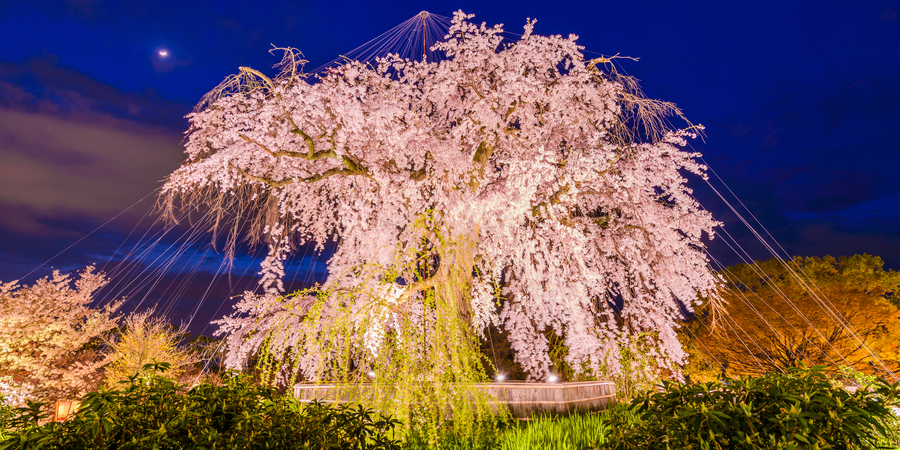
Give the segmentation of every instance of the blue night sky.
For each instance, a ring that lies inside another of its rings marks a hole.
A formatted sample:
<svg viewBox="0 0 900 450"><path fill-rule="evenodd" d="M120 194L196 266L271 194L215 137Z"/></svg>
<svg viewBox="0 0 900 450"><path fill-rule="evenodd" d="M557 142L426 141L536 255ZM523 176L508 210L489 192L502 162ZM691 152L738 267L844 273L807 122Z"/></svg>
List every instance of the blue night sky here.
<svg viewBox="0 0 900 450"><path fill-rule="evenodd" d="M0 281L32 281L53 269L74 270L94 262L117 277L109 293L167 303L170 313L183 320L196 312L199 324L228 311L222 300L255 286L260 249L243 248L229 273L218 276L223 256L215 251L208 236L191 237L179 262L171 257L192 229L184 224L161 236L153 192L182 159L181 144L187 115L202 96L242 65L269 71L279 59L267 53L272 44L300 48L314 69L424 10L447 17L460 9L491 25L502 22L507 30L518 34L527 18L537 18L536 34L577 34L590 56L619 54L641 58L619 64L639 80L647 96L676 103L691 121L706 126L706 138L691 143L715 172L710 181L719 192L734 194L790 255L849 255L862 252L881 256L889 269L900 267L900 1L613 2L535 1L493 2L362 2L109 1L99 0L31 1L0 1ZM691 179L697 197L755 259L770 257L705 182ZM297 284L322 277L326 266L303 248L291 266ZM710 244L711 255L728 264L741 261L720 239ZM126 288L141 270L156 281ZM121 258L145 250L144 257L128 269Z"/></svg>

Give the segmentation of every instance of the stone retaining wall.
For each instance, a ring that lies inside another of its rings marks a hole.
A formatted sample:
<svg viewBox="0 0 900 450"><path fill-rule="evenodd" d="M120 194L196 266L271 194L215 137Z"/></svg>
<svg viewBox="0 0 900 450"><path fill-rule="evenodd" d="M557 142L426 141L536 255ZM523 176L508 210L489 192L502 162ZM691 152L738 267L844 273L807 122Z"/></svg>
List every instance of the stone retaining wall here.
<svg viewBox="0 0 900 450"><path fill-rule="evenodd" d="M497 398L497 402L508 406L514 418L527 419L538 414L563 415L575 412L600 411L615 402L615 384L610 381L589 381L583 382L549 383L506 382L475 384L476 388L484 390L493 397ZM315 400L330 402L346 402L357 389L362 389L361 395L353 396L365 398L376 394L373 385L365 384L357 385L317 384L295 384L293 391L295 398L302 402L309 402Z"/></svg>

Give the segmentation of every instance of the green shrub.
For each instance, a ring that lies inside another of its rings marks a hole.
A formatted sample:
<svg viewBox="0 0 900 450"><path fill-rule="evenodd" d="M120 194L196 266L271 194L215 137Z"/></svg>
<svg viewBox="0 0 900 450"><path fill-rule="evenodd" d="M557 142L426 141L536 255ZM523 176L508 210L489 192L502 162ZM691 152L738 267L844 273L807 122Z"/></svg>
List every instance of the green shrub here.
<svg viewBox="0 0 900 450"><path fill-rule="evenodd" d="M130 377L121 390L104 389L86 395L80 408L73 419L62 423L38 424L43 418L40 404L33 403L12 421L17 431L0 444L0 450L35 448L50 449L311 449L399 450L399 442L393 439L393 428L400 422L380 416L360 406L334 406L318 403L303 405L271 388L256 386L243 376L232 376L221 386L203 384L184 392L170 379L153 372L150 376ZM168 364L147 365L156 370L166 370Z"/></svg>
<svg viewBox="0 0 900 450"><path fill-rule="evenodd" d="M887 418L883 421L884 431L878 433L873 440L876 448L893 449L900 449L900 408L895 408L893 417ZM878 381L876 377L861 372L849 366L840 365L838 368L839 375L834 382L841 386L847 385L856 387L873 385Z"/></svg>
<svg viewBox="0 0 900 450"><path fill-rule="evenodd" d="M900 449L900 417L896 416L900 414L900 408L896 408L894 412L895 413L895 417L886 419L883 423L885 428L883 432L873 440L876 448L895 449Z"/></svg>
<svg viewBox="0 0 900 450"><path fill-rule="evenodd" d="M11 426L11 421L15 415L15 408L9 404L6 398L0 393L0 441L7 438L9 434Z"/></svg>
<svg viewBox="0 0 900 450"><path fill-rule="evenodd" d="M897 383L888 384L882 380L851 393L833 385L823 373L821 365L811 368L793 369L786 374L769 373L760 377L726 378L721 381L686 385L664 382L661 392L648 392L635 398L629 408L641 418L630 428L617 416L612 417L609 448L622 449L830 449L879 448L874 445L887 432L883 424L893 418L891 407L900 401L900 390Z"/></svg>

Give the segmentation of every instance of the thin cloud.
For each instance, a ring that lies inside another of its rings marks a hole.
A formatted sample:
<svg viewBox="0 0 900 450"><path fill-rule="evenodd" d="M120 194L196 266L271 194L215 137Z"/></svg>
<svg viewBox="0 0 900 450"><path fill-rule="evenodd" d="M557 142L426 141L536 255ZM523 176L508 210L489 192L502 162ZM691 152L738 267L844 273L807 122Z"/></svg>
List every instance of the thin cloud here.
<svg viewBox="0 0 900 450"><path fill-rule="evenodd" d="M6 280L24 276L62 250L83 238L99 225L116 216L158 188L163 178L183 161L181 141L185 123L183 116L190 106L163 99L153 91L125 92L68 68L59 67L51 54L19 64L0 62L0 230L5 235L0 250L6 263L0 271ZM124 214L101 232L107 235L130 231L151 207L154 200L153 195ZM55 258L49 265L64 269L83 266L88 263L74 256ZM114 243L103 243L94 236L80 243L81 250L93 248L99 251Z"/></svg>
<svg viewBox="0 0 900 450"><path fill-rule="evenodd" d="M23 63L0 62L0 108L43 113L70 118L75 114L84 121L107 120L100 117L105 115L136 122L140 129L161 128L171 133L180 133L187 127L187 120L183 117L192 110L193 105L165 99L152 89L145 89L140 92L126 92L70 68L60 66L57 56L46 54L40 57L32 58ZM119 126L126 124L120 121Z"/></svg>
<svg viewBox="0 0 900 450"><path fill-rule="evenodd" d="M178 138L150 131L142 131L132 123L119 128L112 119L93 123L56 117L48 114L23 112L0 109L0 204L7 206L25 206L33 214L55 216L70 214L105 219L145 196L159 186L159 180L176 167L181 159ZM17 224L0 217L0 226L8 228ZM16 226L13 230L20 232L37 232Z"/></svg>

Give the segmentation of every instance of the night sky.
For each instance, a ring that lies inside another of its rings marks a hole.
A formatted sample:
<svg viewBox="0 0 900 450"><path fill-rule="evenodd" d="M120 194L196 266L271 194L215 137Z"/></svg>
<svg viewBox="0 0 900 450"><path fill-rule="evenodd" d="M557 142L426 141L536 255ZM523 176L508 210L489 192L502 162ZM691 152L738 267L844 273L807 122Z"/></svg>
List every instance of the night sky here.
<svg viewBox="0 0 900 450"><path fill-rule="evenodd" d="M640 80L646 96L675 102L692 122L706 126L705 138L691 142L714 172L710 182L751 221L750 211L789 255L849 255L862 252L881 256L889 269L900 267L900 1L612 2L537 1L381 2L111 1L95 0L45 1L0 0L0 280L30 282L55 270L73 271L93 262L115 276L106 295L129 296L131 308L159 302L176 321L191 320L191 331L208 333L205 324L230 310L228 297L254 287L261 249L243 246L230 272L220 268L224 259L208 236L188 236L192 229L186 222L166 233L153 208L161 180L183 160L181 144L188 114L202 96L242 65L274 74L271 45L299 48L314 69L424 10L448 17L458 8L491 25L503 22L506 30L519 34L527 18L537 18L536 34L577 34L589 57L618 54L641 58L620 63L622 69ZM704 181L691 179L697 198L754 259L771 257ZM292 263L293 287L322 277L326 266L303 248ZM710 254L727 265L741 261L720 238L710 244ZM186 239L183 258L172 257Z"/></svg>

